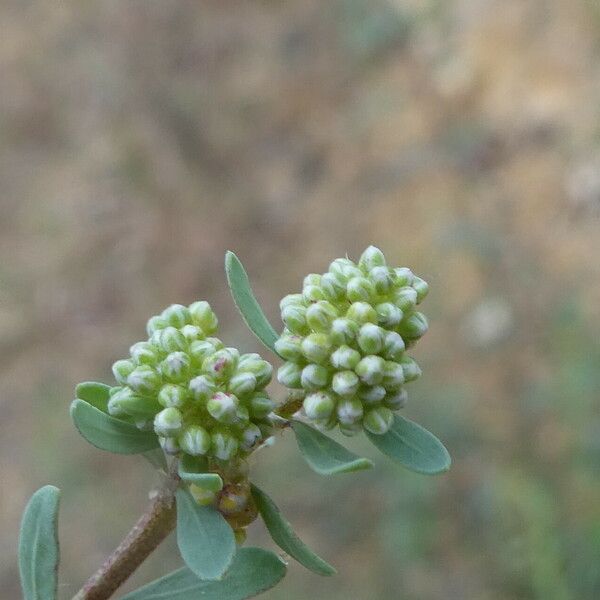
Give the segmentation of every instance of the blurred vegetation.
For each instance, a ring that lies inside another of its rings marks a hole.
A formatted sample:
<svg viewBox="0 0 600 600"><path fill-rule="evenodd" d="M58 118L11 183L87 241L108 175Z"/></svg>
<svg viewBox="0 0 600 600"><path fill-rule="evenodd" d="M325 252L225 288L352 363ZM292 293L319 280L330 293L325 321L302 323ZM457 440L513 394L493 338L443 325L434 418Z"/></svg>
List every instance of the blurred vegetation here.
<svg viewBox="0 0 600 600"><path fill-rule="evenodd" d="M299 288L304 273L324 270L330 259L377 243L396 263L409 265L432 284L426 308L432 328L417 350L425 375L412 392L407 412L444 440L454 456L453 471L439 478L418 477L389 464L359 439L350 446L376 459L378 469L351 478L320 479L306 468L286 437L256 461L257 480L275 498L302 536L340 569L338 578L324 581L293 564L286 583L266 596L273 599L365 599L590 600L600 597L600 117L600 22L597 3L589 0L372 0L227 2L179 0L155 2L5 0L0 6L3 33L0 45L0 380L0 588L6 598L19 598L15 550L19 516L29 494L46 482L63 488L61 594L67 599L110 551L139 513L154 476L140 459L108 456L85 445L69 424L67 409L78 380L110 380L109 365L140 337L147 317L170 303L205 298L219 309L223 338L247 351L258 349L228 299L222 265L224 250L231 247L244 259L265 309L276 322L278 298ZM178 564L172 539L136 574L129 588ZM256 524L249 541L268 541Z"/></svg>

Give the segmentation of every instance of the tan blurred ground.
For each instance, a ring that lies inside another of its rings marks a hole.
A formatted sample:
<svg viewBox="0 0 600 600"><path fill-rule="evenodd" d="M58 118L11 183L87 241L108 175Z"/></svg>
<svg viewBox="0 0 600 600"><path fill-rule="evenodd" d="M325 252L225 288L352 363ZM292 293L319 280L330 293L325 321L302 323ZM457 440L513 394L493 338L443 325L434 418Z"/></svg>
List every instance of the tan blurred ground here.
<svg viewBox="0 0 600 600"><path fill-rule="evenodd" d="M265 596L272 599L389 600L590 600L600 597L600 12L596 0L313 1L255 2L4 0L0 14L0 597L19 598L15 555L18 521L26 499L37 487L49 482L63 488L61 597L69 598L140 512L154 477L140 459L110 456L88 447L73 431L66 414L75 383L89 378L110 381L109 366L143 335L144 320L169 303L205 298L219 309L223 337L247 350L259 348L233 310L221 269L224 250L233 248L244 260L267 312L275 320L279 297L298 288L305 273L324 270L331 259L376 243L394 263L409 265L429 280L433 290L425 306L432 328L416 352L426 376L414 387L407 412L445 439L455 459L452 472L435 480L408 474L377 456L378 469L352 478L320 479L305 467L288 438L258 460L255 472L306 540L339 567L339 577L324 581L293 564L285 584ZM179 564L171 540L135 578L130 588ZM357 451L376 456L363 441L350 442ZM256 524L250 541L269 544Z"/></svg>

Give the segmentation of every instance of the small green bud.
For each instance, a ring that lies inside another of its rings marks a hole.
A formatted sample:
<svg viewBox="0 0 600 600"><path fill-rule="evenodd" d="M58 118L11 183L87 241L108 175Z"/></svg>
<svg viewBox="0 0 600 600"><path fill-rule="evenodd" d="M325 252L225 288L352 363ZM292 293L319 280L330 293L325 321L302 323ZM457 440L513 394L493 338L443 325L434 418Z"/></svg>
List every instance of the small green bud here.
<svg viewBox="0 0 600 600"><path fill-rule="evenodd" d="M156 371L151 367L147 365L142 365L135 368L129 375L127 379L127 383L136 393L143 395L148 395L152 394L158 390L162 382L160 377Z"/></svg>
<svg viewBox="0 0 600 600"><path fill-rule="evenodd" d="M306 311L306 322L311 329L316 332L328 332L334 319L338 316L338 313L334 306L324 299L315 303L308 307Z"/></svg>
<svg viewBox="0 0 600 600"><path fill-rule="evenodd" d="M173 384L166 384L161 389L158 395L158 401L164 408L173 407L180 408L189 400L189 394L187 390L181 386Z"/></svg>
<svg viewBox="0 0 600 600"><path fill-rule="evenodd" d="M333 260L329 267L329 272L339 275L346 281L348 280L348 273L350 273L354 276L357 268L353 261L347 258L340 258ZM359 270L358 272L359 276L361 274Z"/></svg>
<svg viewBox="0 0 600 600"><path fill-rule="evenodd" d="M312 333L305 337L302 343L302 351L307 360L314 363L321 364L325 363L329 358L331 351L331 344L328 336L322 333Z"/></svg>
<svg viewBox="0 0 600 600"><path fill-rule="evenodd" d="M299 335L305 334L308 330L306 320L306 307L301 305L289 305L284 307L281 313L282 320L287 328L293 333Z"/></svg>
<svg viewBox="0 0 600 600"><path fill-rule="evenodd" d="M164 320L162 316L157 315L150 318L147 323L146 329L148 336L152 336L155 332L168 326L168 323Z"/></svg>
<svg viewBox="0 0 600 600"><path fill-rule="evenodd" d="M303 401L303 408L308 418L315 421L328 419L333 412L335 404L333 399L329 393L321 391L310 393Z"/></svg>
<svg viewBox="0 0 600 600"><path fill-rule="evenodd" d="M408 392L404 389L400 389L398 390L387 394L384 400L384 405L390 409L394 411L402 409L406 405L408 397Z"/></svg>
<svg viewBox="0 0 600 600"><path fill-rule="evenodd" d="M398 287L411 286L413 282L414 276L411 270L407 267L403 267L394 269L396 280L396 286Z"/></svg>
<svg viewBox="0 0 600 600"><path fill-rule="evenodd" d="M371 323L376 324L378 320L377 314L374 308L368 302L354 302L347 311L346 317L351 320L359 324Z"/></svg>
<svg viewBox="0 0 600 600"><path fill-rule="evenodd" d="M361 402L356 398L344 398L339 401L336 408L336 412L339 423L346 426L354 424L360 421L363 415L363 407Z"/></svg>
<svg viewBox="0 0 600 600"><path fill-rule="evenodd" d="M384 359L378 356L370 355L363 358L358 364L354 370L363 382L370 385L376 385L382 383L385 362Z"/></svg>
<svg viewBox="0 0 600 600"><path fill-rule="evenodd" d="M386 265L385 257L382 251L378 248L372 245L363 252L359 260L358 264L361 269L366 272L371 271L375 267Z"/></svg>
<svg viewBox="0 0 600 600"><path fill-rule="evenodd" d="M303 287L307 287L311 285L320 286L322 276L319 274L311 273L306 276L303 281Z"/></svg>
<svg viewBox="0 0 600 600"><path fill-rule="evenodd" d="M195 325L188 324L181 328L181 332L189 343L193 343L195 341L204 339L204 333L201 328Z"/></svg>
<svg viewBox="0 0 600 600"><path fill-rule="evenodd" d="M207 357L215 353L217 349L213 343L207 340L198 340L190 343L189 354L197 364L201 365Z"/></svg>
<svg viewBox="0 0 600 600"><path fill-rule="evenodd" d="M228 386L228 391L239 397L242 397L254 392L257 386L257 379L251 372L241 372L233 376L230 380Z"/></svg>
<svg viewBox="0 0 600 600"><path fill-rule="evenodd" d="M218 338L216 337L207 337L206 340L207 342L211 343L214 347L216 351L224 349L225 347L224 343Z"/></svg>
<svg viewBox="0 0 600 600"><path fill-rule="evenodd" d="M175 383L182 382L188 377L191 363L189 356L183 352L171 352L160 364L160 370L163 376L169 381Z"/></svg>
<svg viewBox="0 0 600 600"><path fill-rule="evenodd" d="M129 375L136 367L136 366L132 361L128 360L117 360L112 366L112 371L115 378L117 382L123 385L127 385L127 379Z"/></svg>
<svg viewBox="0 0 600 600"><path fill-rule="evenodd" d="M316 302L320 300L324 300L325 298L324 294L320 286L316 285L308 285L303 287L303 298L307 303L311 303Z"/></svg>
<svg viewBox="0 0 600 600"><path fill-rule="evenodd" d="M236 412L239 406L239 400L235 395L217 391L207 403L207 409L210 415L219 422L226 423L233 423L236 419Z"/></svg>
<svg viewBox="0 0 600 600"><path fill-rule="evenodd" d="M225 381L231 377L237 366L238 361L236 356L227 348L219 350L205 358L202 365L202 370L218 381Z"/></svg>
<svg viewBox="0 0 600 600"><path fill-rule="evenodd" d="M394 303L405 313L409 312L415 308L417 301L417 292L411 287L401 287L394 292Z"/></svg>
<svg viewBox="0 0 600 600"><path fill-rule="evenodd" d="M297 335L284 335L275 342L275 351L285 360L298 360L302 355L301 345L302 337Z"/></svg>
<svg viewBox="0 0 600 600"><path fill-rule="evenodd" d="M217 496L217 492L212 491L198 486L195 484L190 484L189 489L190 493L198 505L203 506L207 506L212 505L216 502Z"/></svg>
<svg viewBox="0 0 600 600"><path fill-rule="evenodd" d="M298 305L304 306L305 302L304 298L302 294L295 293L293 294L289 294L284 297L280 302L279 307L282 312L287 306Z"/></svg>
<svg viewBox="0 0 600 600"><path fill-rule="evenodd" d="M173 304L168 307L162 312L161 316L168 325L177 328L181 328L191 322L191 315L188 308L180 304Z"/></svg>
<svg viewBox="0 0 600 600"><path fill-rule="evenodd" d="M373 386L363 386L359 391L359 397L365 405L371 406L380 403L386 396L386 390L383 386L379 385Z"/></svg>
<svg viewBox="0 0 600 600"><path fill-rule="evenodd" d="M348 437L354 436L362 432L363 428L361 421L355 423L349 424L345 424L339 423L339 429L342 434Z"/></svg>
<svg viewBox="0 0 600 600"><path fill-rule="evenodd" d="M387 302L376 305L375 309L377 313L378 323L382 326L389 329L398 325L401 321L403 317L403 311L394 304L390 302Z"/></svg>
<svg viewBox="0 0 600 600"><path fill-rule="evenodd" d="M209 434L203 427L196 425L192 425L185 428L178 438L179 445L182 451L189 455L196 456L204 455L209 451L211 444L211 439Z"/></svg>
<svg viewBox="0 0 600 600"><path fill-rule="evenodd" d="M334 368L346 370L353 370L361 359L360 353L356 350L346 345L342 345L331 354L330 361Z"/></svg>
<svg viewBox="0 0 600 600"><path fill-rule="evenodd" d="M353 278L348 281L346 293L348 300L352 302L368 302L375 296L375 289L370 280L363 276Z"/></svg>
<svg viewBox="0 0 600 600"><path fill-rule="evenodd" d="M172 437L159 437L159 442L161 447L166 454L171 455L177 455L180 450L178 442L176 438Z"/></svg>
<svg viewBox="0 0 600 600"><path fill-rule="evenodd" d="M193 399L200 402L205 402L214 395L217 389L216 385L212 378L206 375L199 375L191 380L188 385L188 387Z"/></svg>
<svg viewBox="0 0 600 600"><path fill-rule="evenodd" d="M354 341L358 333L359 327L358 322L345 318L337 318L332 323L330 333L330 338L333 344L340 345L349 345Z"/></svg>
<svg viewBox="0 0 600 600"><path fill-rule="evenodd" d="M211 439L212 454L217 458L224 461L230 460L232 458L237 454L239 446L238 440L232 435L230 433L218 431L212 434Z"/></svg>
<svg viewBox="0 0 600 600"><path fill-rule="evenodd" d="M170 353L180 351L184 351L188 349L188 343L185 337L181 331L173 327L170 326L164 329L159 330L153 334L152 339L153 343L165 352Z"/></svg>
<svg viewBox="0 0 600 600"><path fill-rule="evenodd" d="M331 301L338 301L344 298L346 290L346 280L341 274L328 272L324 274L321 278L320 286L326 298Z"/></svg>
<svg viewBox="0 0 600 600"><path fill-rule="evenodd" d="M359 346L364 353L369 354L377 354L382 350L384 345L385 331L380 327L371 323L365 323L360 329L357 340Z"/></svg>
<svg viewBox="0 0 600 600"><path fill-rule="evenodd" d="M236 411L234 422L235 426L239 428L244 428L248 425L250 420L249 411L246 407L240 404Z"/></svg>
<svg viewBox="0 0 600 600"><path fill-rule="evenodd" d="M328 381L328 372L326 368L320 365L314 364L309 364L301 371L301 385L303 389L310 391L315 391L326 386Z"/></svg>
<svg viewBox="0 0 600 600"><path fill-rule="evenodd" d="M257 425L250 423L243 431L241 437L241 448L246 451L249 451L253 448L259 443L262 438L262 433L260 429Z"/></svg>
<svg viewBox="0 0 600 600"><path fill-rule="evenodd" d="M139 365L145 364L152 366L156 365L160 358L159 352L157 350L153 345L148 342L138 342L130 347L130 354L133 361Z"/></svg>
<svg viewBox="0 0 600 600"><path fill-rule="evenodd" d="M421 377L422 373L421 369L415 360L408 356L404 356L401 360L400 363L403 369L405 381L410 382L415 380Z"/></svg>
<svg viewBox="0 0 600 600"><path fill-rule="evenodd" d="M377 266L370 270L369 277L373 284L375 290L377 294L387 294L392 289L393 281L392 271L387 266Z"/></svg>
<svg viewBox="0 0 600 600"><path fill-rule="evenodd" d="M387 360L392 360L396 361L401 358L405 350L405 344L400 334L394 331L390 331L386 333L384 342L383 355Z"/></svg>
<svg viewBox="0 0 600 600"><path fill-rule="evenodd" d="M365 416L363 422L364 427L370 432L376 435L382 435L388 432L393 422L393 414L391 410L382 406L369 410Z"/></svg>
<svg viewBox="0 0 600 600"><path fill-rule="evenodd" d="M332 389L339 395L344 397L356 395L359 385L359 378L353 371L348 370L337 372L334 376L332 382Z"/></svg>
<svg viewBox="0 0 600 600"><path fill-rule="evenodd" d="M424 314L419 312L414 312L404 319L399 327L399 332L408 338L412 340L421 338L427 331L429 326L426 318Z"/></svg>
<svg viewBox="0 0 600 600"><path fill-rule="evenodd" d="M154 421L154 430L159 436L170 437L175 436L180 432L183 423L181 411L174 407L168 407L156 414Z"/></svg>
<svg viewBox="0 0 600 600"><path fill-rule="evenodd" d="M277 378L280 383L287 388L298 389L302 387L301 378L302 372L302 368L299 364L292 362L287 362L280 367L279 368L277 374Z"/></svg>
<svg viewBox="0 0 600 600"><path fill-rule="evenodd" d="M218 320L209 303L205 301L197 301L189 306L189 311L191 315L192 323L200 327L205 334L208 335L215 333L218 327Z"/></svg>
<svg viewBox="0 0 600 600"><path fill-rule="evenodd" d="M250 373L254 375L256 379L256 385L257 389L261 389L267 385L271 380L273 372L273 367L269 362L263 359L257 354L248 355L243 355L243 356L238 365L238 371Z"/></svg>
<svg viewBox="0 0 600 600"><path fill-rule="evenodd" d="M122 416L126 414L135 418L144 419L153 416L160 407L157 404L156 400L142 397L136 394L131 388L125 387L110 398L107 406L109 413L113 416Z"/></svg>
<svg viewBox="0 0 600 600"><path fill-rule="evenodd" d="M412 281L412 286L417 293L417 304L420 304L424 300L427 295L429 291L429 286L427 282L418 276L414 276L413 283Z"/></svg>
<svg viewBox="0 0 600 600"><path fill-rule="evenodd" d="M266 417L275 407L274 401L267 395L263 392L257 392L250 398L249 407L250 413L254 419L261 419Z"/></svg>
<svg viewBox="0 0 600 600"><path fill-rule="evenodd" d="M387 361L384 367L384 374L382 384L387 390L395 390L400 388L403 384L405 380L403 366L397 362Z"/></svg>

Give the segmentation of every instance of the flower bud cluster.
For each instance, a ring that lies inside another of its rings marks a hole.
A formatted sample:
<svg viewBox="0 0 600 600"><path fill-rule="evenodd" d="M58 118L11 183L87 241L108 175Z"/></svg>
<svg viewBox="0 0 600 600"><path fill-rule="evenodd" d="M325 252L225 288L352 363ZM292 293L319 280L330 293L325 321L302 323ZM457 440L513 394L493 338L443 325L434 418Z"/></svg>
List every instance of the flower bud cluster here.
<svg viewBox="0 0 600 600"><path fill-rule="evenodd" d="M268 417L275 405L264 389L272 377L272 366L257 354L240 354L237 349L226 347L215 335L218 323L217 318L207 301L199 301L187 306L174 304L149 320L147 327L148 339L130 347L130 358L114 362L113 373L119 385L111 389L108 410L112 416L134 421L139 428L155 431L165 452L169 454L184 453L193 456L207 456L224 462L246 454L272 434Z"/></svg>
<svg viewBox="0 0 600 600"><path fill-rule="evenodd" d="M428 293L428 284L409 269L388 267L383 253L372 245L364 251L357 264L347 258L334 259L326 274L310 274L305 278L302 293L288 295L280 302L281 315L285 328L275 346L278 353L286 362L278 371L278 379L284 386L304 393L303 412L314 424L327 430L338 425L343 434L352 435L365 429L377 435L388 431L393 421L393 412L403 407L407 399L405 385L421 376L419 365L405 352L407 348L415 344L428 330L427 318L416 308Z"/></svg>

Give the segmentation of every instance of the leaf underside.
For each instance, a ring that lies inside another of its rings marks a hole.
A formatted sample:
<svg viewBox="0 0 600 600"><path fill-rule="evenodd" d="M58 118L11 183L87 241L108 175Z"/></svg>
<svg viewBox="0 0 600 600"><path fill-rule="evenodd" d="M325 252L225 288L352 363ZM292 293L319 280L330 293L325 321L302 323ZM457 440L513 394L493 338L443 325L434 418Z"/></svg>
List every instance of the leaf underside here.
<svg viewBox="0 0 600 600"><path fill-rule="evenodd" d="M221 490L223 486L223 479L216 473L211 473L203 472L202 467L202 463L207 461L195 461L194 458L184 453L179 461L178 474L180 478L188 483L193 483L206 490L217 492Z"/></svg>
<svg viewBox="0 0 600 600"><path fill-rule="evenodd" d="M107 413L107 407L110 394L110 386L99 382L86 381L77 385L76 390L76 397L85 401L102 411Z"/></svg>

